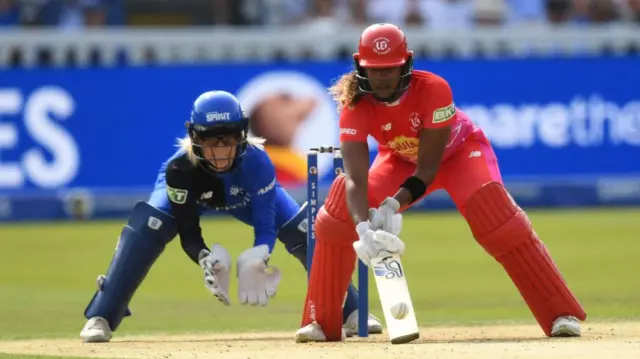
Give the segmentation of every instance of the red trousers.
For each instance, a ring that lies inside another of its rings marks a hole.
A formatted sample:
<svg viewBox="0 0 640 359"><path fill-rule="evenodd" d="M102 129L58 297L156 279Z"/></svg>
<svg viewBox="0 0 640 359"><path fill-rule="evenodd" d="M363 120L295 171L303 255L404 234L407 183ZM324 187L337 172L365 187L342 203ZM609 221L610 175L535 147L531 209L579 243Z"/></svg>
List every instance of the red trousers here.
<svg viewBox="0 0 640 359"><path fill-rule="evenodd" d="M463 216L465 212L465 205L470 196L476 192L482 185L492 181L502 183L496 156L487 138L480 132L473 134L460 144L451 157L445 160L440 166L434 182L428 188L425 196L439 189L444 189L448 193ZM369 206L376 208L387 197L393 196L405 180L414 173L416 165L397 156L389 150L382 150L377 156L370 170L368 184Z"/></svg>

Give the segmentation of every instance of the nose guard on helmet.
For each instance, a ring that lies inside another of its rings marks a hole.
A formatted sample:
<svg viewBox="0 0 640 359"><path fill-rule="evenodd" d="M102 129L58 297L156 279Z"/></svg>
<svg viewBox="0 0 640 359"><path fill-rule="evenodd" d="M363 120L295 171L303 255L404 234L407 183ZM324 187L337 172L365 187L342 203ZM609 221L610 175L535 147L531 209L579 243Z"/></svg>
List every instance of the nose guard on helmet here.
<svg viewBox="0 0 640 359"><path fill-rule="evenodd" d="M204 146L201 144L195 144L192 146L199 148L198 150L199 154L196 154L196 158L211 167L211 169L218 173L229 171L233 166L234 162L238 156L232 154L235 146L236 152L241 143L241 142L231 145L226 144L223 142L212 146ZM226 166L219 166L218 164L225 161L229 161ZM203 155L205 152L209 154L208 157ZM226 152L226 154L220 154L220 152ZM204 151L209 148L211 151ZM196 152L194 149L194 155Z"/></svg>
<svg viewBox="0 0 640 359"><path fill-rule="evenodd" d="M354 63L356 70L356 77L358 85L358 90L364 93L370 94L377 100L383 102L392 102L398 99L410 86L413 63L413 52L409 50L408 56L404 59L393 62L387 61L379 64L361 59L359 54L354 54ZM400 67L401 65L402 68L400 76L400 80L392 95L386 98L381 98L376 95L371 86L366 72L366 68L381 68Z"/></svg>
<svg viewBox="0 0 640 359"><path fill-rule="evenodd" d="M232 126L224 126L219 125L210 127L206 126L194 125L188 122L186 125L191 142L191 146L194 156L198 161L200 166L208 172L212 174L221 174L232 171L237 167L241 157L245 155L248 142L248 119L245 124L243 121L240 125L235 124ZM229 151L227 157L220 157L216 156L215 151L211 151L213 158L207 158L204 154L204 147L200 143L204 140L212 138L222 138L235 135L239 140L235 145L235 154L231 155L233 151L233 145L228 145L223 142L221 146L213 146L216 147L229 147ZM212 165L211 161L224 161L229 160L229 164L222 169Z"/></svg>

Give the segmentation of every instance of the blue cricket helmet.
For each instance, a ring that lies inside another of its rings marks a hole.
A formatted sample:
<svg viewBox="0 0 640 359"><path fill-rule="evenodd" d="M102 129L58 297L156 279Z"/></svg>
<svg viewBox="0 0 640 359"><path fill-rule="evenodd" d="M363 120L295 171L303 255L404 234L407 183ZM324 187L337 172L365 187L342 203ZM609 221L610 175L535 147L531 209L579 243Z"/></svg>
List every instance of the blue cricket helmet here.
<svg viewBox="0 0 640 359"><path fill-rule="evenodd" d="M186 126L191 139L193 152L200 162L200 165L206 169L217 173L222 172L227 172L237 167L238 157L243 156L246 152L249 127L249 120L245 115L240 103L234 95L225 91L210 91L202 94L195 100L192 108L190 120L187 122ZM199 142L208 138L217 137L225 137L230 135L237 136L239 140L231 168L221 171L214 168L204 156Z"/></svg>

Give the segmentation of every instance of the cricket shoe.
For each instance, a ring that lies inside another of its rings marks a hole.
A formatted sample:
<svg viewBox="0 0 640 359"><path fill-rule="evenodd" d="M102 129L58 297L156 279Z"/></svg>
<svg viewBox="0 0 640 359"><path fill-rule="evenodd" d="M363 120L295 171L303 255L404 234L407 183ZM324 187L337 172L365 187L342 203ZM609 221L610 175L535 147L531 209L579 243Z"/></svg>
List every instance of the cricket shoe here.
<svg viewBox="0 0 640 359"><path fill-rule="evenodd" d="M112 337L112 331L109 326L107 320L101 317L91 317L87 322L81 332L80 336L83 342L88 343L96 343L109 342Z"/></svg>
<svg viewBox="0 0 640 359"><path fill-rule="evenodd" d="M326 342L327 340L321 326L315 321L301 328L296 331L295 336L296 343L319 342ZM344 329L342 329L342 336L341 340L345 340L346 337Z"/></svg>
<svg viewBox="0 0 640 359"><path fill-rule="evenodd" d="M561 316L556 319L552 324L551 337L580 337L581 333L580 322L576 317L570 316Z"/></svg>
<svg viewBox="0 0 640 359"><path fill-rule="evenodd" d="M348 317L343 326L343 328L347 337L351 337L358 334L358 310L354 310ZM383 329L381 322L378 318L371 314L369 314L367 323L368 327L368 334L381 334Z"/></svg>

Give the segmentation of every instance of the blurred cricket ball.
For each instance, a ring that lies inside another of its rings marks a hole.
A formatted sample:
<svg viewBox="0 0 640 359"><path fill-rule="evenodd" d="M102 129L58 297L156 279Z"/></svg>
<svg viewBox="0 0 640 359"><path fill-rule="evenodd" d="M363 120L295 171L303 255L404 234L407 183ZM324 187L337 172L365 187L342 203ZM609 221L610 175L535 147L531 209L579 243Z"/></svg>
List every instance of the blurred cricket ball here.
<svg viewBox="0 0 640 359"><path fill-rule="evenodd" d="M396 319L402 319L406 317L409 313L409 306L404 302L400 302L391 306L390 311L391 315Z"/></svg>

